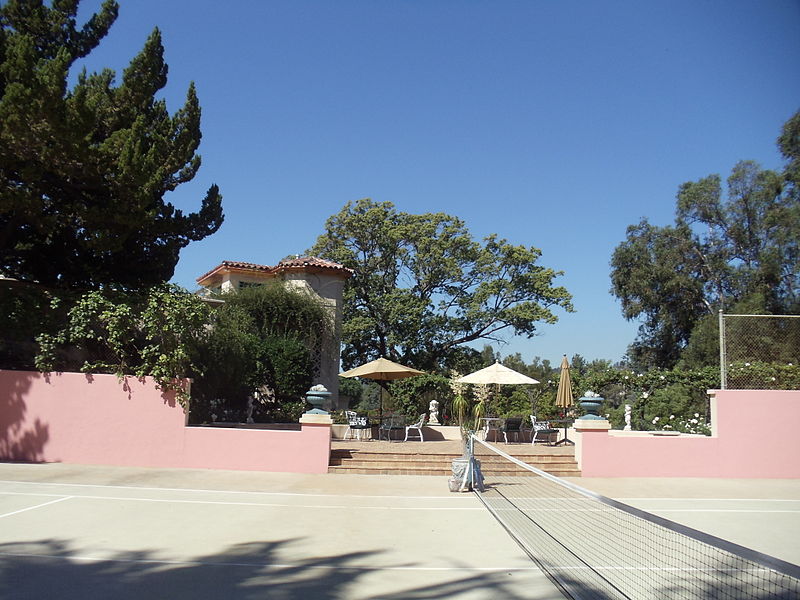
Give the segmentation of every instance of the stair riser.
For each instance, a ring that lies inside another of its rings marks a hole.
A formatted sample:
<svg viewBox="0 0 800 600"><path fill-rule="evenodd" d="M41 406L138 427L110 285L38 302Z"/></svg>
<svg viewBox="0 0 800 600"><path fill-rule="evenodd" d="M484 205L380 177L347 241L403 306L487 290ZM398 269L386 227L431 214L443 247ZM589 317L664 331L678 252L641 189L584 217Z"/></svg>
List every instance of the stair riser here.
<svg viewBox="0 0 800 600"><path fill-rule="evenodd" d="M357 460L352 459L348 460L332 460L329 467L329 472L371 473L382 474L406 474L447 475L452 474L451 461L419 461ZM563 461L556 463L540 463L529 461L529 465L557 476L580 476L580 472L575 461ZM487 464L482 462L482 471L488 476L511 476L523 474L527 471L519 466L507 463L499 464Z"/></svg>
<svg viewBox="0 0 800 600"><path fill-rule="evenodd" d="M328 473L347 474L389 475L410 475L433 476L452 476L451 470L427 470L405 469L371 469L330 466ZM549 474L560 477L581 477L580 471L575 470L546 470ZM518 473L495 473L494 476L509 476L518 475Z"/></svg>
<svg viewBox="0 0 800 600"><path fill-rule="evenodd" d="M445 461L449 462L460 457L462 455L423 454L402 454L368 453L359 452L354 454L349 454L339 453L334 451L331 455L331 460L363 460L398 461L398 462L419 460L422 461ZM533 464L551 462L574 462L573 455L525 455L516 457L520 460ZM503 464L508 462L505 459L498 457L475 456L477 459L486 464Z"/></svg>

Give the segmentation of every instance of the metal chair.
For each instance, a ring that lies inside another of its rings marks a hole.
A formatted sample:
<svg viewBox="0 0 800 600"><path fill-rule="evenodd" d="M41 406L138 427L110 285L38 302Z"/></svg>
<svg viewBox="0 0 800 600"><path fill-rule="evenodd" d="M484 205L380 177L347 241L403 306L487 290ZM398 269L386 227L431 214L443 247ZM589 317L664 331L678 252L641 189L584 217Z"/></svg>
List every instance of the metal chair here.
<svg viewBox="0 0 800 600"><path fill-rule="evenodd" d="M404 428L403 422L404 420L402 416L398 415L391 415L387 416L384 416L378 429L378 436L379 440L384 439L388 441L392 441L391 437L392 431L400 430Z"/></svg>
<svg viewBox="0 0 800 600"><path fill-rule="evenodd" d="M405 437L404 441L408 441L410 430L414 430L414 429L418 431L418 436L420 441L424 441L422 430L424 424L426 419L426 413L421 414L418 422L414 424L405 426Z"/></svg>
<svg viewBox="0 0 800 600"><path fill-rule="evenodd" d="M519 441L519 437L522 425L522 417L510 417L505 419L503 424L500 429L503 434L505 443L507 444L509 434L513 434L515 437L515 441Z"/></svg>
<svg viewBox="0 0 800 600"><path fill-rule="evenodd" d="M354 432L358 440L362 442L362 431L372 428L367 417L358 415L355 411L344 411L348 422L348 428L345 433L344 438L346 440L349 432L352 440Z"/></svg>
<svg viewBox="0 0 800 600"><path fill-rule="evenodd" d="M552 445L552 436L558 433L558 429L553 429L547 421L538 421L534 415L531 415L532 426L531 437L531 444L534 445L539 437L544 438L539 441L545 441L550 445Z"/></svg>

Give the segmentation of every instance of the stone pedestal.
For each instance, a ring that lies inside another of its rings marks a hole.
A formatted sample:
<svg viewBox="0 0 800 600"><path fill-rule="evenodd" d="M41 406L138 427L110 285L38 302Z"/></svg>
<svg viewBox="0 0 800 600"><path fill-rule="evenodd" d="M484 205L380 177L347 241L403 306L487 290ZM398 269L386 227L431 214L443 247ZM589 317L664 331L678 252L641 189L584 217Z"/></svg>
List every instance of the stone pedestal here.
<svg viewBox="0 0 800 600"><path fill-rule="evenodd" d="M592 431L607 431L611 429L611 424L605 419L596 419L580 418L575 421L573 426L575 430L579 432Z"/></svg>
<svg viewBox="0 0 800 600"><path fill-rule="evenodd" d="M332 417L328 414L318 414L307 412L302 415L299 421L301 424L308 425L332 425L333 421Z"/></svg>

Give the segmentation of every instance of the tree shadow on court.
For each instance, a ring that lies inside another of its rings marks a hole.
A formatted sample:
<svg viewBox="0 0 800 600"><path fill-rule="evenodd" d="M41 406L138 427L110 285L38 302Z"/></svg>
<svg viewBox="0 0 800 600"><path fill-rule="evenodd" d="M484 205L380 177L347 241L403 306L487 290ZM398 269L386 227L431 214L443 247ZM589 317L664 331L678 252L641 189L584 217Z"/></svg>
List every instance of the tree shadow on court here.
<svg viewBox="0 0 800 600"><path fill-rule="evenodd" d="M657 575L655 582L645 576L638 576L634 573L607 578L590 576L586 572L580 577L571 577L567 572L561 572L558 577L566 590L565 597L590 598L594 600L616 600L620 598L737 598L752 600L797 600L800 581L791 577L778 574L767 569L746 572L732 570L729 564L720 563L715 566L708 564L702 571L691 576L681 575L678 569L670 569ZM656 582L671 579L671 583L662 586Z"/></svg>
<svg viewBox="0 0 800 600"><path fill-rule="evenodd" d="M261 599L277 600L373 598L390 599L442 599L468 593L474 597L499 598L514 600L525 598L551 598L552 594L532 595L530 587L523 586L514 571L493 571L476 574L470 570L448 572L447 581L432 584L433 573L423 571L418 575L419 586L398 590L398 580L384 570L363 567L378 558L378 553L351 552L290 561L281 557L297 540L285 540L234 545L220 553L187 560L175 560L154 551L118 552L111 556L93 557L91 551L73 548L67 540L45 539L23 543L0 544L0 598L30 599L57 598L61 600L94 599L139 600L143 598L252 600ZM410 562L393 568L423 568L427 565Z"/></svg>

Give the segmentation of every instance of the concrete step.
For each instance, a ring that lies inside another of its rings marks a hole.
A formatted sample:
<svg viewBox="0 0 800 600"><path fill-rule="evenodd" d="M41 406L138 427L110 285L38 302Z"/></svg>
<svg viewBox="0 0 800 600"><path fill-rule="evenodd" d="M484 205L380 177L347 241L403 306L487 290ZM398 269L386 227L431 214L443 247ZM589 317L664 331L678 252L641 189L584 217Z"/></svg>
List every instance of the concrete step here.
<svg viewBox="0 0 800 600"><path fill-rule="evenodd" d="M438 467L449 468L453 459L447 459L432 457L413 459L402 459L398 457L364 457L342 458L331 457L329 464L332 466L349 465L356 467L374 465L383 468L403 467L434 468ZM543 460L535 459L522 460L527 464L540 468L576 465L576 461L561 457L547 457ZM507 461L489 461L478 458L485 471L494 470L510 471L525 470L521 467Z"/></svg>
<svg viewBox="0 0 800 600"><path fill-rule="evenodd" d="M368 466L355 467L347 465L343 466L329 466L328 473L347 474L388 475L450 476L452 475L451 469L424 469L395 467L389 468L367 467ZM580 471L576 467L563 469L553 468L549 468L545 471L552 475L560 477L580 477ZM492 475L498 476L509 475L518 475L521 473L510 473L492 472ZM491 476L487 472L484 476Z"/></svg>
<svg viewBox="0 0 800 600"><path fill-rule="evenodd" d="M459 458L460 454L441 453L401 452L393 453L335 449L331 454L329 465L329 473L377 474L450 475L452 459ZM566 454L562 452L550 454L520 454L516 458L526 463L557 476L581 476L572 454ZM511 475L525 473L523 468L499 456L490 454L477 456L486 475Z"/></svg>

